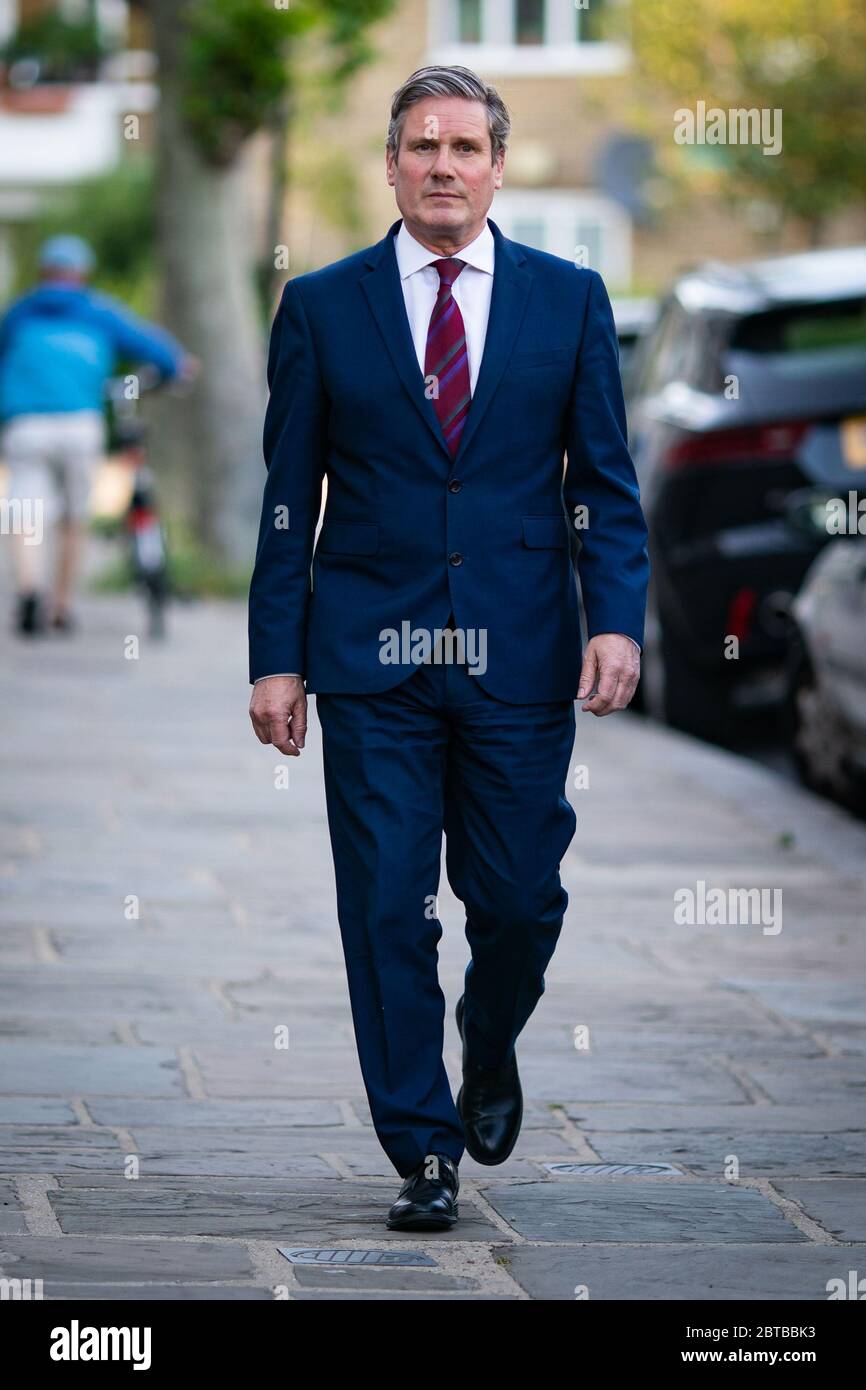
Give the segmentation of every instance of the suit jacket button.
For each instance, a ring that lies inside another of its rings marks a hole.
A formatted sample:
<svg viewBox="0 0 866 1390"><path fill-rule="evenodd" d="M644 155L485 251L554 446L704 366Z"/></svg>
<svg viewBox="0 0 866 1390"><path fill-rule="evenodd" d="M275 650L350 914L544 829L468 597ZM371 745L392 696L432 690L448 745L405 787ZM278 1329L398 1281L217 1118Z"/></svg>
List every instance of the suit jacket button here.
<svg viewBox="0 0 866 1390"><path fill-rule="evenodd" d="M460 566L463 562L463 556L458 552L453 552L449 557L449 563L453 566Z"/></svg>
<svg viewBox="0 0 866 1390"><path fill-rule="evenodd" d="M462 489L462 483L457 479L451 479L448 484L448 490L452 493L459 493Z"/></svg>

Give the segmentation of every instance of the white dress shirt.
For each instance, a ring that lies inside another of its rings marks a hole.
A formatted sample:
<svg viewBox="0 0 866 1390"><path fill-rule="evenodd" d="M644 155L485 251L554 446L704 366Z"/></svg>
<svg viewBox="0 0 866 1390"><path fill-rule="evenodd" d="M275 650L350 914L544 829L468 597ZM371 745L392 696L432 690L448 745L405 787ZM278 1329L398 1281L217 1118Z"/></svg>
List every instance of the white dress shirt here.
<svg viewBox="0 0 866 1390"><path fill-rule="evenodd" d="M466 337L471 393L475 393L486 337L493 287L495 244L489 223L485 222L482 232L470 243L453 255L466 263L454 282L452 293L463 319ZM407 230L404 221L394 239L399 274L411 333L420 369L424 374L428 332L440 285L440 277L433 263L444 257L420 244Z"/></svg>
<svg viewBox="0 0 866 1390"><path fill-rule="evenodd" d="M452 293L462 315L466 336L471 392L475 392L485 344L492 297L495 256L495 242L489 224L486 220L484 227L475 239L453 255L466 263L453 284ZM440 287L440 277L433 263L442 258L438 252L430 251L409 233L404 220L394 238L394 244L404 301L416 355L422 376L425 370L428 330ZM300 673L279 673L293 676Z"/></svg>

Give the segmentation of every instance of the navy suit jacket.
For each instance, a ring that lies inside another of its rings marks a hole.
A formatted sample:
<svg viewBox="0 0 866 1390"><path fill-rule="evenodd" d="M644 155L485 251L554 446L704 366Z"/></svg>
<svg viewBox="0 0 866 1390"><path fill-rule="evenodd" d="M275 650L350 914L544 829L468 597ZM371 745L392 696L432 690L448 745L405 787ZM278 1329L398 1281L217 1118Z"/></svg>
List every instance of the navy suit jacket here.
<svg viewBox="0 0 866 1390"><path fill-rule="evenodd" d="M496 268L482 365L456 459L452 461L413 346L393 242L399 219L377 245L287 282L274 320L268 358L269 397L263 438L267 475L249 606L250 678L286 672L303 672L309 692L372 693L391 688L418 669L407 650L405 664L382 664L383 633L441 629L453 609L458 628L486 630L486 670L475 677L489 694L512 704L575 699L582 656L578 595L569 539L576 532L581 542L577 564L589 634L623 632L642 645L648 571L647 530L627 440L617 341L608 294L598 273L507 239L492 220ZM324 478L328 489L323 524L312 556Z"/></svg>

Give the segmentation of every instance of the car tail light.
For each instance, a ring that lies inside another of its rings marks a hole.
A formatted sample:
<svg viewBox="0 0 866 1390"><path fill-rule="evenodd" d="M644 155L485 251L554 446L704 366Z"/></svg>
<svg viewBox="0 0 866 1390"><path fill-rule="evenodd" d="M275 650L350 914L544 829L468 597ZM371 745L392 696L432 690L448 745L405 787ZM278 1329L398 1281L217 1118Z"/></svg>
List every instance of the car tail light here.
<svg viewBox="0 0 866 1390"><path fill-rule="evenodd" d="M672 445L665 456L664 465L667 472L686 468L752 462L784 461L790 458L811 426L809 420L769 424L753 427L714 431L684 438Z"/></svg>
<svg viewBox="0 0 866 1390"><path fill-rule="evenodd" d="M757 591L751 587L742 587L735 592L729 604L726 619L725 634L734 636L743 641L750 633L753 623L758 597Z"/></svg>

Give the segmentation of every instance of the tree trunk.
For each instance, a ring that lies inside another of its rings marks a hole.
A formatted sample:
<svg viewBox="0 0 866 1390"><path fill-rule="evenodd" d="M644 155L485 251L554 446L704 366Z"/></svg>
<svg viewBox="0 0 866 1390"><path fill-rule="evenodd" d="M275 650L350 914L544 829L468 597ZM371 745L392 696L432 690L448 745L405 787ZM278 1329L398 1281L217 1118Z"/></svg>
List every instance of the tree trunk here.
<svg viewBox="0 0 866 1390"><path fill-rule="evenodd" d="M814 249L820 248L823 244L827 220L824 214L816 212L813 216L808 219L806 223L809 243L810 247Z"/></svg>
<svg viewBox="0 0 866 1390"><path fill-rule="evenodd" d="M266 391L264 333L255 286L255 262L249 192L252 162L244 155L228 168L213 167L201 157L180 116L181 84L178 63L183 21L195 0L151 0L155 43L159 62L160 104L158 117L157 164L159 239L165 290L165 320L187 349L202 360L202 372L188 396L165 400L158 429L165 438L159 455L185 480L182 489L196 534L233 569L251 567L264 478L261 441Z"/></svg>
<svg viewBox="0 0 866 1390"><path fill-rule="evenodd" d="M290 88L285 94L268 128L270 145L270 182L267 205L265 246L260 279L262 300L268 304L275 300L287 277L287 267L276 267L276 247L282 245L285 200L288 182L289 147L287 133L291 130L294 117L294 97Z"/></svg>

